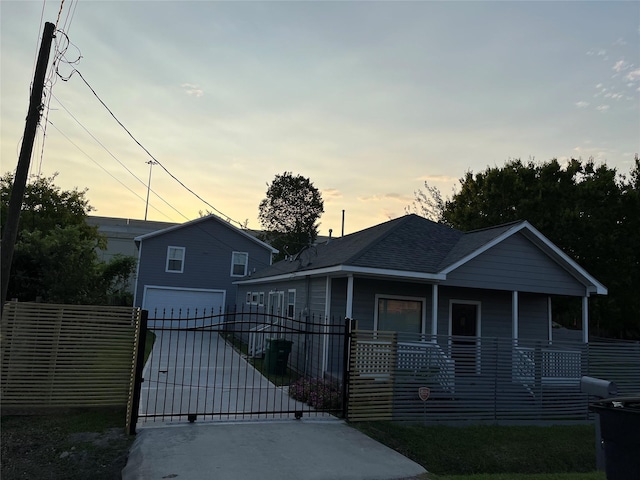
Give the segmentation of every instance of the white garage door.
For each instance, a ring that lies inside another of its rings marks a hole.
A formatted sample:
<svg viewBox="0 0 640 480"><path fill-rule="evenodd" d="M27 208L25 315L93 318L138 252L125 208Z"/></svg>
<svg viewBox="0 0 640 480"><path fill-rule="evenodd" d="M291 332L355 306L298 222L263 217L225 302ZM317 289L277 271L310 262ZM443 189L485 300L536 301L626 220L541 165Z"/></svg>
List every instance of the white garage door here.
<svg viewBox="0 0 640 480"><path fill-rule="evenodd" d="M225 290L189 289L172 288L168 287L146 286L145 289L142 308L149 311L149 318L184 319L196 316L218 315L224 311L225 301ZM217 323L218 318L212 320ZM189 326L195 326L190 323Z"/></svg>

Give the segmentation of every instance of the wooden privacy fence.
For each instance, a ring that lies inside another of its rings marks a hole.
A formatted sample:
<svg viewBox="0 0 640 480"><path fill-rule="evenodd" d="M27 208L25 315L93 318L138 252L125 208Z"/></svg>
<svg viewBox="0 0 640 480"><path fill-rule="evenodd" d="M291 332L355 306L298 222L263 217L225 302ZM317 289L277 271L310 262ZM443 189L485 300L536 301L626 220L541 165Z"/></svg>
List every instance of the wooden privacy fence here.
<svg viewBox="0 0 640 480"><path fill-rule="evenodd" d="M132 393L136 340L140 331L140 309L129 307L88 306L8 302L4 308L1 326L1 400L3 408L11 408L126 406Z"/></svg>
<svg viewBox="0 0 640 480"><path fill-rule="evenodd" d="M595 400L580 392L581 376L591 376L617 382L619 396L640 396L640 342L626 342L606 343L552 342L520 339L516 342L509 338L478 338L401 334L359 330L352 331L350 347L348 417L349 421L389 420L437 424L484 423L517 424L584 423L593 419L587 407Z"/></svg>
<svg viewBox="0 0 640 480"><path fill-rule="evenodd" d="M351 333L349 364L348 417L350 421L391 420L393 415L394 385L397 362L397 335L393 332L382 332L355 330Z"/></svg>

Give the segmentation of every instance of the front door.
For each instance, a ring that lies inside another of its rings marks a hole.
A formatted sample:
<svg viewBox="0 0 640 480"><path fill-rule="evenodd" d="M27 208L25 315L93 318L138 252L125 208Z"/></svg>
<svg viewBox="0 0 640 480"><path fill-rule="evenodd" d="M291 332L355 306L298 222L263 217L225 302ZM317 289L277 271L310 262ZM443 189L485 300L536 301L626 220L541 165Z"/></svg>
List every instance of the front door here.
<svg viewBox="0 0 640 480"><path fill-rule="evenodd" d="M477 343L479 315L479 305L474 303L452 303L451 308L451 325L452 345L452 356L455 362L456 374L477 374Z"/></svg>

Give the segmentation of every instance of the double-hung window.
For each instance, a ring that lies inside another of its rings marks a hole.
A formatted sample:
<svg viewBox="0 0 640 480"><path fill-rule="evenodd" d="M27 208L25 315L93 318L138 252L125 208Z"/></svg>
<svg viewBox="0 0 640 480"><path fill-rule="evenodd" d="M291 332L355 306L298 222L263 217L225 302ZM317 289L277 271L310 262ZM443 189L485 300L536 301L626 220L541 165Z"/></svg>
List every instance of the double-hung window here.
<svg viewBox="0 0 640 480"><path fill-rule="evenodd" d="M232 252L231 272L231 276L238 277L244 276L247 274L248 260L248 253L244 252Z"/></svg>
<svg viewBox="0 0 640 480"><path fill-rule="evenodd" d="M166 272L177 273L183 273L184 269L185 247L168 246L167 251L166 268Z"/></svg>
<svg viewBox="0 0 640 480"><path fill-rule="evenodd" d="M296 291L295 289L292 289L288 290L287 312L287 317L289 318L293 318L295 313L295 303Z"/></svg>

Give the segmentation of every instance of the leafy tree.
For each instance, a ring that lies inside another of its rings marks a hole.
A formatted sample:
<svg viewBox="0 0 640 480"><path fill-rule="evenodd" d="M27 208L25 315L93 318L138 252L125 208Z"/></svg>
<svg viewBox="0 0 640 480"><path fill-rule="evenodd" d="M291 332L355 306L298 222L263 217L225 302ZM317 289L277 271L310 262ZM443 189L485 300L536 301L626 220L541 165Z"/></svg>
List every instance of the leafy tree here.
<svg viewBox="0 0 640 480"><path fill-rule="evenodd" d="M595 165L592 159L585 161L573 159L564 167L555 159L542 163L511 160L502 167L489 167L480 173L467 172L460 180L460 190L444 202L438 221L465 231L487 227L517 220L527 220L609 288L609 295L605 297L597 296L591 303L591 316L596 332L618 337L640 338L640 300L636 292L640 281L640 219L640 163L636 155L635 164L628 178L605 165ZM558 302L559 309L553 315L568 326L579 314L579 306ZM416 204L420 207L420 197L416 196ZM439 198L429 191L432 199Z"/></svg>
<svg viewBox="0 0 640 480"><path fill-rule="evenodd" d="M93 209L86 198L86 190L63 190L54 184L55 176L37 178L26 186L10 277L7 299L16 298L23 301L41 300L49 303L94 304L106 303L109 295L114 293L126 272L126 278L134 271L135 260L118 259L108 264L99 261L96 249L106 247L106 239L98 233L97 227L88 225L86 221L87 215ZM8 173L0 178L1 213L3 226L5 221L13 182L13 175Z"/></svg>
<svg viewBox="0 0 640 480"><path fill-rule="evenodd" d="M259 204L259 221L266 232L262 235L262 239L268 242L281 252L276 259L281 259L288 254L293 255L317 239L319 225L318 221L324 210L323 200L319 191L308 178L300 175L293 176L291 172L285 172L281 175L276 175L272 183L268 187L265 198Z"/></svg>

